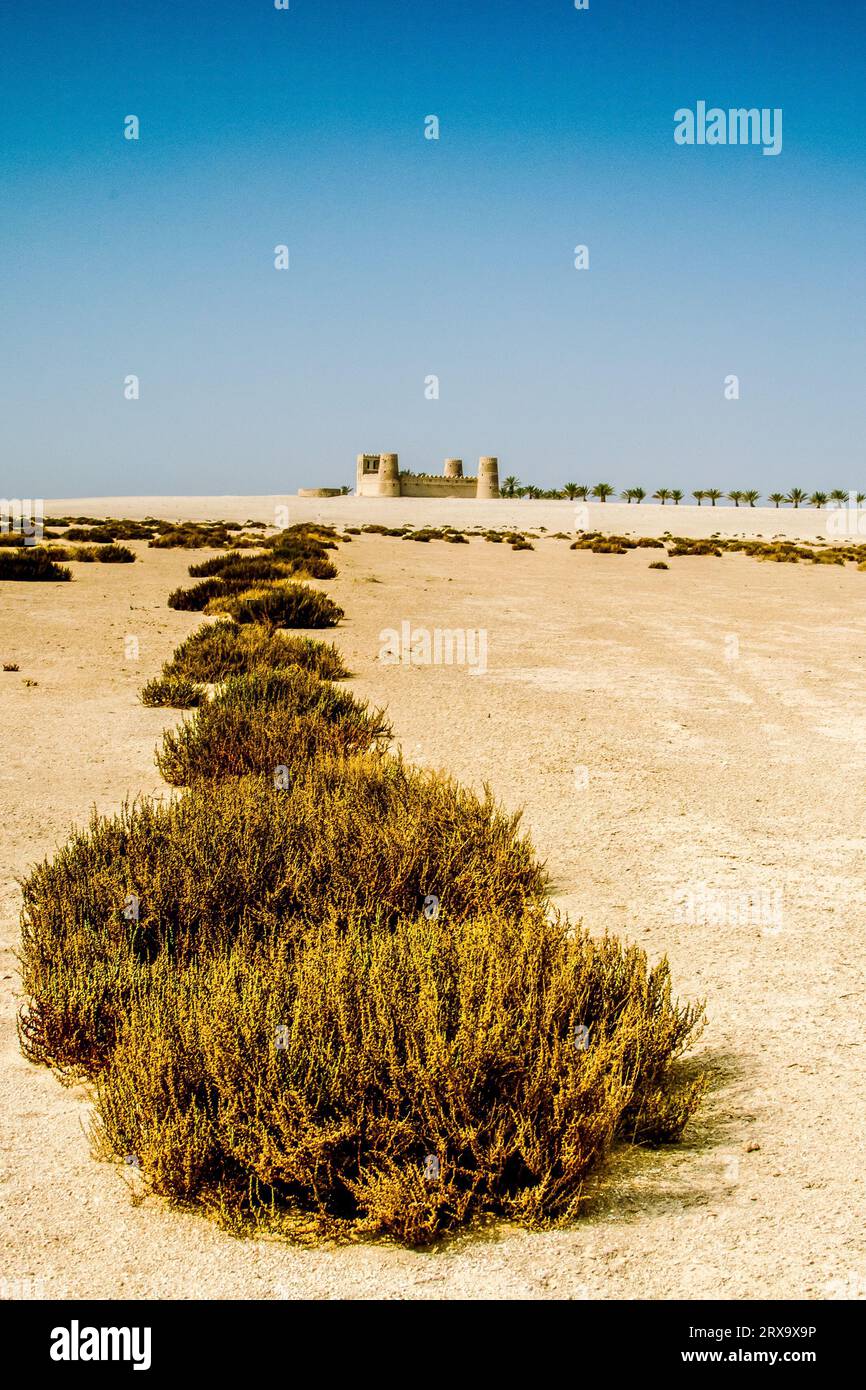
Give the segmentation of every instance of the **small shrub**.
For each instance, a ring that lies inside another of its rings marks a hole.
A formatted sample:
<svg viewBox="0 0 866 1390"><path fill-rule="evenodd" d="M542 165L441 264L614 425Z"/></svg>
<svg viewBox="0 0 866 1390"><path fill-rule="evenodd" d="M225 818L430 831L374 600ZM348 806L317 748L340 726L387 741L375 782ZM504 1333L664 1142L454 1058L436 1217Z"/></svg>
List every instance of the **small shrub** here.
<svg viewBox="0 0 866 1390"><path fill-rule="evenodd" d="M212 576L186 588L178 588L169 595L168 606L173 609L183 611L203 611L209 602L216 598L228 595L233 592L242 592L247 586L247 581L243 579L225 579L220 576Z"/></svg>
<svg viewBox="0 0 866 1390"><path fill-rule="evenodd" d="M3 672L18 672L20 668L17 663L3 663Z"/></svg>
<svg viewBox="0 0 866 1390"><path fill-rule="evenodd" d="M99 548L96 555L97 561L101 563L131 563L136 561L136 554L126 546L115 544L107 544Z"/></svg>
<svg viewBox="0 0 866 1390"><path fill-rule="evenodd" d="M232 675L259 669L269 669L297 665L324 679L336 680L347 677L349 673L336 646L305 637L289 636L257 624L238 625L228 620L202 626L181 644L163 668L163 677L182 676L194 681L217 683Z"/></svg>
<svg viewBox="0 0 866 1390"><path fill-rule="evenodd" d="M668 570L669 568L668 564L663 561L654 561L648 567L649 569L658 570Z"/></svg>
<svg viewBox="0 0 866 1390"><path fill-rule="evenodd" d="M208 613L225 613L238 622L264 623L274 626L316 629L334 626L344 617L344 611L323 594L304 585L285 581L212 598L205 608ZM203 580L202 585L219 582L215 580Z"/></svg>
<svg viewBox="0 0 866 1390"><path fill-rule="evenodd" d="M51 559L47 551L37 548L23 548L14 552L8 551L0 551L0 580L47 582L69 582L72 577L70 570Z"/></svg>
<svg viewBox="0 0 866 1390"><path fill-rule="evenodd" d="M186 709L200 706L206 694L198 684L183 677L168 677L162 676L149 681L142 690L140 698L142 703L147 706L170 707L180 709Z"/></svg>
<svg viewBox="0 0 866 1390"><path fill-rule="evenodd" d="M79 541L91 543L104 543L109 544L114 542L116 536L105 527L99 526L88 528L72 527L65 531L63 539L67 541Z"/></svg>
<svg viewBox="0 0 866 1390"><path fill-rule="evenodd" d="M294 777L300 766L326 756L344 757L373 750L383 751L392 734L381 710L371 710L349 693L294 666L282 671L254 672L229 678L223 690L178 728L166 731L156 760L161 775L172 785L187 785L200 779L217 779L254 773L274 775L274 768L283 767Z"/></svg>

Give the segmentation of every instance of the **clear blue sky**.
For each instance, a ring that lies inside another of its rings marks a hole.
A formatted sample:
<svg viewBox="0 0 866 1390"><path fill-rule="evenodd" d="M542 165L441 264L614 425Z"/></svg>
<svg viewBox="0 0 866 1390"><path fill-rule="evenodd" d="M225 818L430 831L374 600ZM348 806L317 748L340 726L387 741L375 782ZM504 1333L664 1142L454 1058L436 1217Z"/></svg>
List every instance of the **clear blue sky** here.
<svg viewBox="0 0 866 1390"><path fill-rule="evenodd" d="M8 4L0 21L0 138L2 146L2 495L285 492L302 485L351 483L357 451L399 451L402 466L438 471L445 455L499 454L501 471L541 485L608 480L619 486L866 487L864 368L866 17L855 0L735 0L718 4L665 0L591 0L588 12L565 0L296 0L285 13L268 0L141 0L128 4ZM750 147L678 147L672 138L676 108L711 105L783 108L783 153L773 159ZM590 246L590 271L573 269L575 244ZM276 244L290 246L290 271L272 268ZM141 119L138 143L122 138L127 114ZM140 376L140 400L124 400L124 377ZM724 377L740 376L740 400L724 400ZM424 117L441 119L439 142L424 139ZM439 375L440 400L425 400L424 377Z"/></svg>

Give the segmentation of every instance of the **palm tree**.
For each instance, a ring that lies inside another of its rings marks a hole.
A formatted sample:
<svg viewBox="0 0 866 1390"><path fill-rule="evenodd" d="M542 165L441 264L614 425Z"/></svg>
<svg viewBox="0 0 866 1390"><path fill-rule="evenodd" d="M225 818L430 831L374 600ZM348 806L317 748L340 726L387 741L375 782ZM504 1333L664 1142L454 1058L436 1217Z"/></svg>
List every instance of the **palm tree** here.
<svg viewBox="0 0 866 1390"><path fill-rule="evenodd" d="M692 494L696 501L699 507L700 507L704 498L707 494L704 490L695 490Z"/></svg>
<svg viewBox="0 0 866 1390"><path fill-rule="evenodd" d="M513 475L509 475L503 481L501 488L502 496L510 497L514 497L517 493L519 486L519 479Z"/></svg>
<svg viewBox="0 0 866 1390"><path fill-rule="evenodd" d="M646 496L645 490L641 486L637 486L632 489L633 495L638 505L642 502Z"/></svg>
<svg viewBox="0 0 866 1390"><path fill-rule="evenodd" d="M605 483L598 483L591 488L591 496L598 498L602 503L606 502L607 498L613 494L614 490L612 485Z"/></svg>
<svg viewBox="0 0 866 1390"><path fill-rule="evenodd" d="M540 494L540 489L534 485L528 485L524 490L524 495L528 497L531 500L536 499Z"/></svg>
<svg viewBox="0 0 866 1390"><path fill-rule="evenodd" d="M684 495L681 489L675 489L670 492L671 499L678 505Z"/></svg>
<svg viewBox="0 0 866 1390"><path fill-rule="evenodd" d="M587 498L589 493L589 489L588 485L578 485L576 493L576 498L585 501Z"/></svg>
<svg viewBox="0 0 866 1390"><path fill-rule="evenodd" d="M704 490L704 494L711 502L711 504L714 508L717 500L722 499L724 495L721 490L714 488Z"/></svg>
<svg viewBox="0 0 866 1390"><path fill-rule="evenodd" d="M630 504L634 496L634 488L627 488L621 494L621 498L625 500Z"/></svg>
<svg viewBox="0 0 866 1390"><path fill-rule="evenodd" d="M743 492L742 499L748 503L750 507L754 507L756 502L760 498L760 494L757 490L751 489Z"/></svg>
<svg viewBox="0 0 866 1390"><path fill-rule="evenodd" d="M784 494L777 492L775 492L768 495L768 500L774 503L777 510L781 503L787 500Z"/></svg>
<svg viewBox="0 0 866 1390"><path fill-rule="evenodd" d="M573 501L577 496L579 490L578 485L571 483L566 483L562 490L566 498Z"/></svg>
<svg viewBox="0 0 866 1390"><path fill-rule="evenodd" d="M819 509L825 505L827 501L827 494L817 491L811 494L809 498L809 504Z"/></svg>
<svg viewBox="0 0 866 1390"><path fill-rule="evenodd" d="M858 505L865 501L866 501L866 493L861 492L857 492L855 496L855 500Z"/></svg>
<svg viewBox="0 0 866 1390"><path fill-rule="evenodd" d="M664 487L660 487L653 495L653 499L660 501L662 505L665 505L666 500L671 496L670 491Z"/></svg>
<svg viewBox="0 0 866 1390"><path fill-rule="evenodd" d="M848 493L840 489L833 489L829 495L829 500L837 505L843 505L848 499Z"/></svg>
<svg viewBox="0 0 866 1390"><path fill-rule="evenodd" d="M736 508L738 507L740 502L743 498L743 493L738 490L732 490L727 494L729 499L734 502Z"/></svg>
<svg viewBox="0 0 866 1390"><path fill-rule="evenodd" d="M801 489L796 487L791 489L788 495L787 499L797 510L801 503L806 501L806 493Z"/></svg>

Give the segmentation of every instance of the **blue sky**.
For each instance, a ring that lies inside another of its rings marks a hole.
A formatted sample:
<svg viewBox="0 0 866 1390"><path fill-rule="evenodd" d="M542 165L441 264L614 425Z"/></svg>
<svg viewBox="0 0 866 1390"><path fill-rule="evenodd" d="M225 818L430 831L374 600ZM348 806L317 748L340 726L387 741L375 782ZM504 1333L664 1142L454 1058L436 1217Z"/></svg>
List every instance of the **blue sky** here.
<svg viewBox="0 0 866 1390"><path fill-rule="evenodd" d="M3 147L0 493L7 496L286 492L303 485L352 484L356 452L398 451L403 467L437 472L445 455L498 454L501 471L541 485L608 480L619 486L866 488L864 385L864 73L866 17L850 0L702 4L599 0L576 12L572 0L293 0L287 13L268 0L116 4L6 6L0 25L0 138ZM673 112L701 100L719 107L783 108L783 153L773 159L753 147L677 147ZM590 270L574 270L573 247L589 245ZM274 270L275 245L289 245L290 270ZM123 139L126 115L140 117L140 140ZM424 139L425 116L440 118L440 140ZM740 400L724 399L727 375L740 377ZM127 375L140 377L140 399L123 398ZM439 400L425 399L425 377L439 376Z"/></svg>

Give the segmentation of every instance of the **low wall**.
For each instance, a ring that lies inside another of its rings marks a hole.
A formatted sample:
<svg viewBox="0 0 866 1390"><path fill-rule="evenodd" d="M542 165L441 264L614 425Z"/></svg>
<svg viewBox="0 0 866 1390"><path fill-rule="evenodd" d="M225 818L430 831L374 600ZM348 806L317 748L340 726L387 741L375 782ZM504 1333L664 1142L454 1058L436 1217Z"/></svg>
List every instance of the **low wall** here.
<svg viewBox="0 0 866 1390"><path fill-rule="evenodd" d="M411 498L466 498L475 499L477 483L475 478L448 478L437 475L423 475L409 474L400 476L401 496Z"/></svg>

